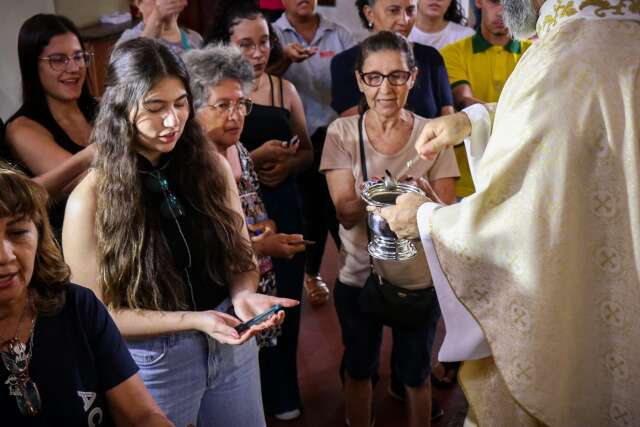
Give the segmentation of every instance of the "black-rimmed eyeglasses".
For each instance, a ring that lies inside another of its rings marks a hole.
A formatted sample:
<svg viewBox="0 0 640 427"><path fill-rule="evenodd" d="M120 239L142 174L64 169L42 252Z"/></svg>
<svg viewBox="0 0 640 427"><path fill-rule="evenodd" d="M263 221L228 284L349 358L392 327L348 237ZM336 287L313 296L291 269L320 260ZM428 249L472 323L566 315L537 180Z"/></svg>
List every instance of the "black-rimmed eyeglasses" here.
<svg viewBox="0 0 640 427"><path fill-rule="evenodd" d="M73 60L76 65L80 68L87 67L91 62L94 53L84 51L80 51L75 53L70 57L63 54L53 54L46 57L42 57L38 58L39 60L48 61L51 68L55 71L65 71L67 68L69 63Z"/></svg>
<svg viewBox="0 0 640 427"><path fill-rule="evenodd" d="M409 79L412 73L409 71L399 70L395 70L388 74L384 74L379 72L370 72L364 73L360 71L359 73L362 80L366 85L373 87L380 87L383 83L384 79L387 79L389 83L394 86L400 86L405 84Z"/></svg>

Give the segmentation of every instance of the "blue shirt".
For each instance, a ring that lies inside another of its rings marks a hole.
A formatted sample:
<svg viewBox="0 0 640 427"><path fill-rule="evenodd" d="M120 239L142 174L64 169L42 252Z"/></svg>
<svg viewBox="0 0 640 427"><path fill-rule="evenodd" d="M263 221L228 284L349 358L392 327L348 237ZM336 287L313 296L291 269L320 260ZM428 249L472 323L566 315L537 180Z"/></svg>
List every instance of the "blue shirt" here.
<svg viewBox="0 0 640 427"><path fill-rule="evenodd" d="M425 118L433 118L441 115L441 108L447 106L453 106L453 99L443 58L434 47L413 43L413 48L416 64L419 69L415 84L408 96L406 108ZM331 74L333 83L331 93L331 106L339 114L350 108L358 105L362 95L358 87L354 73L356 59L359 52L359 46L355 46L334 57L331 64Z"/></svg>
<svg viewBox="0 0 640 427"><path fill-rule="evenodd" d="M284 75L287 80L291 81L299 93L304 106L309 135L313 135L318 127L326 126L337 116L330 106L331 96L331 80L330 65L333 57L346 49L351 48L354 44L351 33L341 25L327 20L318 14L320 22L312 41L309 45L291 24L284 13L274 24L274 30L282 44L298 43L305 47L317 47L318 51L315 55L299 63L292 63Z"/></svg>
<svg viewBox="0 0 640 427"><path fill-rule="evenodd" d="M69 426L114 426L105 397L105 392L118 385L135 374L138 370L117 328L104 306L89 289L67 283L65 306L54 316L39 316L35 324L32 356L29 368L30 377L35 382L40 394L42 406L40 415L28 418L21 415L14 396L10 396L5 382L9 373L0 360L0 424L4 426L36 426L40 427Z"/></svg>

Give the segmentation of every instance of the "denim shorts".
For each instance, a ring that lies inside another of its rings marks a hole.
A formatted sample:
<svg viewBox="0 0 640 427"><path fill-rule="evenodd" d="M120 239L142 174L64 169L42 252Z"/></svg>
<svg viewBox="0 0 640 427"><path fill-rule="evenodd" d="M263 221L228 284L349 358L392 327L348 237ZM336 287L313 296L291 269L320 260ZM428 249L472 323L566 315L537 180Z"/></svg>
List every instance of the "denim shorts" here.
<svg viewBox="0 0 640 427"><path fill-rule="evenodd" d="M339 320L344 348L343 367L350 376L357 380L362 380L377 377L382 340L383 324L369 314L361 311L358 301L362 288L346 285L336 280L334 291L334 302ZM425 382L431 372L431 352L435 336L435 331L440 314L440 310L436 300L431 308L427 322L422 326L411 330L396 328L392 328L392 343L396 366L392 367L403 384L410 387L419 387Z"/></svg>

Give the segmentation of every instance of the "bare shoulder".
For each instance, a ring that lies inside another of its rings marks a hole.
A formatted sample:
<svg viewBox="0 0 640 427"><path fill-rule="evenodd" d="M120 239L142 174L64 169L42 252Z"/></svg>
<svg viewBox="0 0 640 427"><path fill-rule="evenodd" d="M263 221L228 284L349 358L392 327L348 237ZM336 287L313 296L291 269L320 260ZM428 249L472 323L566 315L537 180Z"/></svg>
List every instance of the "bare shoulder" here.
<svg viewBox="0 0 640 427"><path fill-rule="evenodd" d="M282 81L284 97L285 108L291 111L292 105L293 100L300 100L299 95L297 90L293 84L289 81L283 78L282 77Z"/></svg>
<svg viewBox="0 0 640 427"><path fill-rule="evenodd" d="M53 141L53 136L45 127L35 121L24 116L20 116L10 122L6 128L6 139L9 144L13 146L16 146L22 143L30 143L35 139L41 140L46 139Z"/></svg>
<svg viewBox="0 0 640 427"><path fill-rule="evenodd" d="M91 169L78 185L74 189L71 193L67 201L65 212L65 222L67 217L77 220L85 218L89 215L91 218L95 214L96 208L96 188L97 182L95 170Z"/></svg>

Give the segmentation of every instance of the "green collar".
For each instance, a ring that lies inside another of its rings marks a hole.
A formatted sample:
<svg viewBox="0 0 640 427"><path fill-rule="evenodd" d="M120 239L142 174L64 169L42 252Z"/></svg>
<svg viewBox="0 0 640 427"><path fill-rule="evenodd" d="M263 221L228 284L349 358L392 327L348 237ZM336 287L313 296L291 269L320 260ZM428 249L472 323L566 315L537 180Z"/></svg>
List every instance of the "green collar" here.
<svg viewBox="0 0 640 427"><path fill-rule="evenodd" d="M482 36L480 29L472 37L472 47L473 53L480 53L494 46ZM519 40L513 39L503 47L504 49L512 53L517 54L521 53L521 44Z"/></svg>

